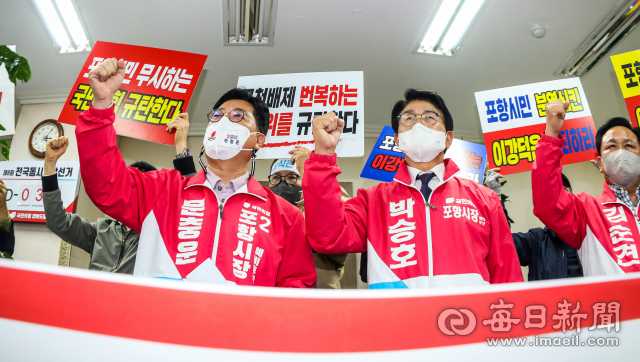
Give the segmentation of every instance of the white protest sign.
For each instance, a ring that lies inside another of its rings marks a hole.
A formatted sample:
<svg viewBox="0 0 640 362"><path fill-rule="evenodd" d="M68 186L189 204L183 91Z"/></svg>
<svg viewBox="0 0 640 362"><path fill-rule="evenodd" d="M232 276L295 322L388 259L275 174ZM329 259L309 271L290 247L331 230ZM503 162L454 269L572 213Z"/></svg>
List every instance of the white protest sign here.
<svg viewBox="0 0 640 362"><path fill-rule="evenodd" d="M288 151L298 144L313 150L314 146L311 122L313 118L332 111L345 121L345 126L336 152L339 157L360 157L364 155L364 104L363 71L347 72L305 73L239 77L238 86L245 88L265 102L271 111L265 146L257 154L258 159L290 158Z"/></svg>
<svg viewBox="0 0 640 362"><path fill-rule="evenodd" d="M44 212L42 184L41 178L44 171L43 161L8 161L0 163L0 177L7 187L7 205L11 218L15 222L46 223ZM56 168L61 195L65 209L69 213L75 213L80 182L79 161L59 161Z"/></svg>
<svg viewBox="0 0 640 362"><path fill-rule="evenodd" d="M563 79L485 91L475 93L490 168L501 167L500 173L504 175L531 170L535 156L535 148L546 127L546 104L557 99L571 102L561 133L567 140L563 148L562 164L567 164L586 161L597 157L594 136L596 132L587 99L579 78Z"/></svg>

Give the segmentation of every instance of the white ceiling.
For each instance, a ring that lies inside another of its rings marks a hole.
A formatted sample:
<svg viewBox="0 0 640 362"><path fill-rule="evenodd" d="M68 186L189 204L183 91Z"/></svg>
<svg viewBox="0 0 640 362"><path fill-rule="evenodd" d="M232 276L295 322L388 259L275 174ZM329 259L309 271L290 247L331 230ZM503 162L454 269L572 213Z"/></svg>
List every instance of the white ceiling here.
<svg viewBox="0 0 640 362"><path fill-rule="evenodd" d="M222 1L200 0L191 1L113 0L106 2L76 0L93 41L99 40L155 47L205 54L209 56L189 109L193 130L202 130L206 114L220 94L236 85L238 76L281 73L364 70L367 135L374 136L389 120L392 106L408 87L433 89L442 95L453 115L456 136L480 141L480 127L473 92L555 79L553 73L620 0L489 0L454 59L411 54L439 0L395 0L391 1L353 0L279 0L274 47L226 47L222 45ZM16 44L18 53L30 60L33 78L29 83L17 85L18 98L27 100L35 95L68 94L88 54L56 54L30 0L0 0L0 44ZM605 57L582 81L597 125L604 122L603 117L627 114L609 59ZM613 49L612 54L640 48L640 37L635 29L623 42ZM536 23L547 27L547 35L540 40L531 36L531 29Z"/></svg>

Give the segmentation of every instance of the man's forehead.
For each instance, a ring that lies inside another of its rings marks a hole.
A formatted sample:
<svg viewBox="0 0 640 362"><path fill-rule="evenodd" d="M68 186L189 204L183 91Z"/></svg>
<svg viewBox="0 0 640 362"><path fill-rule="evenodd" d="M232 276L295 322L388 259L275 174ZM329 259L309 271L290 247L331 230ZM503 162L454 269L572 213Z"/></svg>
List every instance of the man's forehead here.
<svg viewBox="0 0 640 362"><path fill-rule="evenodd" d="M225 102L218 108L227 110L240 109L250 112L253 112L254 109L252 105L246 101L242 100L229 100Z"/></svg>
<svg viewBox="0 0 640 362"><path fill-rule="evenodd" d="M409 102L404 108L404 111L420 111L424 109L438 111L436 112L441 113L441 110L439 109L429 101L417 100Z"/></svg>
<svg viewBox="0 0 640 362"><path fill-rule="evenodd" d="M630 129L626 127L620 126L616 126L607 131L603 137L604 143L611 142L620 142L629 140L637 143L638 141L636 134Z"/></svg>
<svg viewBox="0 0 640 362"><path fill-rule="evenodd" d="M298 175L295 172L286 170L282 170L274 173L274 175L281 176L287 176L291 174L295 174Z"/></svg>

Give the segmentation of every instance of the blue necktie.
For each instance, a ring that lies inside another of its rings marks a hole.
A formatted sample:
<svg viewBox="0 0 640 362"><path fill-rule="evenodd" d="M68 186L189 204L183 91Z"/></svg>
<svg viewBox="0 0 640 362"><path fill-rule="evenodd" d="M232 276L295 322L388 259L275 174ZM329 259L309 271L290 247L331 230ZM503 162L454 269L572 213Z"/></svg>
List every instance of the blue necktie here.
<svg viewBox="0 0 640 362"><path fill-rule="evenodd" d="M423 195L425 199L425 202L429 203L429 197L432 191L429 187L428 185L432 178L436 176L434 172L428 172L418 175L416 179L418 179L422 181L422 183L420 191Z"/></svg>

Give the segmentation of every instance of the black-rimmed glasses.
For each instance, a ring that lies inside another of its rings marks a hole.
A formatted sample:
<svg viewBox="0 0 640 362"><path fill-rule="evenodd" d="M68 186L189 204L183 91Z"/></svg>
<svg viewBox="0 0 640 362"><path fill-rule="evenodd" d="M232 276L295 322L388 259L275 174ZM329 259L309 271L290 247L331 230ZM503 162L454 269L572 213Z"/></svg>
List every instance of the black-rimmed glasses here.
<svg viewBox="0 0 640 362"><path fill-rule="evenodd" d="M278 175L270 175L268 179L270 184L270 185L274 186L279 184L283 179L289 184L295 184L301 179L300 175L294 173L290 173L290 174L282 176Z"/></svg>
<svg viewBox="0 0 640 362"><path fill-rule="evenodd" d="M248 112L238 109L227 112L226 113L218 109L214 109L206 115L210 123L214 123L220 121L224 116L226 114L231 122L237 123L243 120L245 116L249 119L254 120L248 114Z"/></svg>
<svg viewBox="0 0 640 362"><path fill-rule="evenodd" d="M418 115L412 112L405 112L397 117L404 126L410 127L416 124L418 120L418 117L420 117L422 123L427 126L431 126L435 124L441 118L440 114L434 111L426 111L423 113Z"/></svg>

